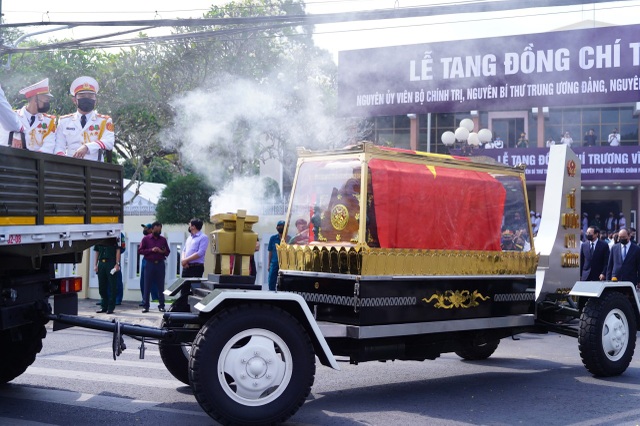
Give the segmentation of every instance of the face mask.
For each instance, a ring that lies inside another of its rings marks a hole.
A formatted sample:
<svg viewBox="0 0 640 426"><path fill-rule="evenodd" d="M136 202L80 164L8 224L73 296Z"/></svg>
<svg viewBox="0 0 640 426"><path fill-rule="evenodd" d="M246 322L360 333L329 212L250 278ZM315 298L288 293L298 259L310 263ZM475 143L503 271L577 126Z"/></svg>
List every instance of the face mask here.
<svg viewBox="0 0 640 426"><path fill-rule="evenodd" d="M593 241L594 239L594 235L588 234L587 233L586 238L589 241Z"/></svg>
<svg viewBox="0 0 640 426"><path fill-rule="evenodd" d="M50 107L50 103L48 102L37 108L38 113L45 113L49 111Z"/></svg>
<svg viewBox="0 0 640 426"><path fill-rule="evenodd" d="M87 98L79 98L77 101L77 105L80 110L85 112L89 112L93 110L95 107L96 100Z"/></svg>
<svg viewBox="0 0 640 426"><path fill-rule="evenodd" d="M629 240L625 238L619 238L619 243L623 244L621 245L625 245L627 244Z"/></svg>

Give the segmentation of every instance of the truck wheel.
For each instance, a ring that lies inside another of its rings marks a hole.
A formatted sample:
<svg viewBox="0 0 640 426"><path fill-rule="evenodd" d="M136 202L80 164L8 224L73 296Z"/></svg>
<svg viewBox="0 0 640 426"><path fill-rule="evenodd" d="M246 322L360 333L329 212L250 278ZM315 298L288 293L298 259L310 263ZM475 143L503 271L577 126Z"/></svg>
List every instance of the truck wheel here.
<svg viewBox="0 0 640 426"><path fill-rule="evenodd" d="M466 360L483 360L489 358L494 353L498 346L500 341L499 339L484 341L480 343L474 339L464 343L462 347L455 352L458 356Z"/></svg>
<svg viewBox="0 0 640 426"><path fill-rule="evenodd" d="M12 330L5 330L0 333L0 385L12 380L25 372L28 367L35 361L37 354L43 349L42 340L46 335L46 327L38 322L37 324L28 324Z"/></svg>
<svg viewBox="0 0 640 426"><path fill-rule="evenodd" d="M266 305L243 305L230 308L212 317L202 328L195 339L189 366L190 379L194 394L204 411L221 424L265 425L283 422L295 413L304 402L310 391L315 376L315 356L311 341L303 326L290 314L277 307Z"/></svg>
<svg viewBox="0 0 640 426"><path fill-rule="evenodd" d="M630 363L635 349L636 339L636 318L628 298L620 292L610 292L599 298L592 298L587 301L580 318L580 327L578 339L579 349L583 363L589 372L596 376L605 377L619 375L625 371Z"/></svg>
<svg viewBox="0 0 640 426"><path fill-rule="evenodd" d="M189 385L189 360L191 349L191 344L187 343L176 343L166 342L161 340L159 343L159 350L162 361L169 372L177 379L183 383ZM190 307L185 299L177 299L170 307L168 312L190 312ZM164 318L161 323L161 328L167 328ZM172 323L175 326L180 326L180 324ZM190 325L183 325L184 328Z"/></svg>

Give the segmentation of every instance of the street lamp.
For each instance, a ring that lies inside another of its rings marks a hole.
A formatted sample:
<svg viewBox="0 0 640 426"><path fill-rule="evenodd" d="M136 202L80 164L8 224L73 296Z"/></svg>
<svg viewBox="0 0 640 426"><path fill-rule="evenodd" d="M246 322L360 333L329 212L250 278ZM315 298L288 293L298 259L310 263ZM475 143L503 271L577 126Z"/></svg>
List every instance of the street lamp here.
<svg viewBox="0 0 640 426"><path fill-rule="evenodd" d="M446 146L450 148L456 144L456 142L460 142L462 146L461 147L465 152L467 147L471 148L471 149L479 147L481 143L486 143L492 141L492 132L488 129L482 129L477 132L473 132L475 125L472 119L466 118L460 121L460 126L454 132L448 131L444 132L441 137L442 143Z"/></svg>

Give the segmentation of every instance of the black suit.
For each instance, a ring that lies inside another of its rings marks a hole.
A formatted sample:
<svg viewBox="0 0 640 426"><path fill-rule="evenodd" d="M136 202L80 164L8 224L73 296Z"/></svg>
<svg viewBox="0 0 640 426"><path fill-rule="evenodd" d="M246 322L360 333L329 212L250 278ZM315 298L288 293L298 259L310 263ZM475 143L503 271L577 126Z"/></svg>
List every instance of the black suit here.
<svg viewBox="0 0 640 426"><path fill-rule="evenodd" d="M592 255L590 250L591 242L586 240L581 246L580 255L580 276L582 281L600 281L599 277L601 274L606 276L607 270L607 266L610 254L610 250L608 244L598 239L599 240L594 241L594 250Z"/></svg>
<svg viewBox="0 0 640 426"><path fill-rule="evenodd" d="M610 280L614 277L616 277L618 281L629 281L636 285L640 284L640 247L632 243L627 243L627 254L623 262L622 257L622 245L617 242L611 249L607 270L607 279Z"/></svg>

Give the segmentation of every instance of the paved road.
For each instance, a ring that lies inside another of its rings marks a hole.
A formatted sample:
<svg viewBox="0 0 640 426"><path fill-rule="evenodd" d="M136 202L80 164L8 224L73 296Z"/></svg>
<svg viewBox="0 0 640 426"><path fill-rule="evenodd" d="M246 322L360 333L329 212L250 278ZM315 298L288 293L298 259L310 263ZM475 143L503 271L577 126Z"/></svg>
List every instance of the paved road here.
<svg viewBox="0 0 640 426"><path fill-rule="evenodd" d="M638 425L640 421L640 355L623 376L603 380L594 378L582 367L575 339L551 334L542 336L524 335L518 340L504 339L493 357L483 362L464 362L451 353L434 361L410 362L365 363L358 366L341 363L342 372L318 366L315 383L309 400L287 424L294 425L498 425ZM127 338L128 348L116 362L111 359L111 336L107 333L75 328L48 334L42 354L28 372L0 390L0 425L156 425L160 424L203 425L215 424L201 410L188 387L174 379L164 368L156 348L148 348L145 361L138 359L138 342ZM154 324L160 321L160 313L141 314L134 304L117 309L116 316L135 323ZM80 309L87 314L94 308L84 301Z"/></svg>

